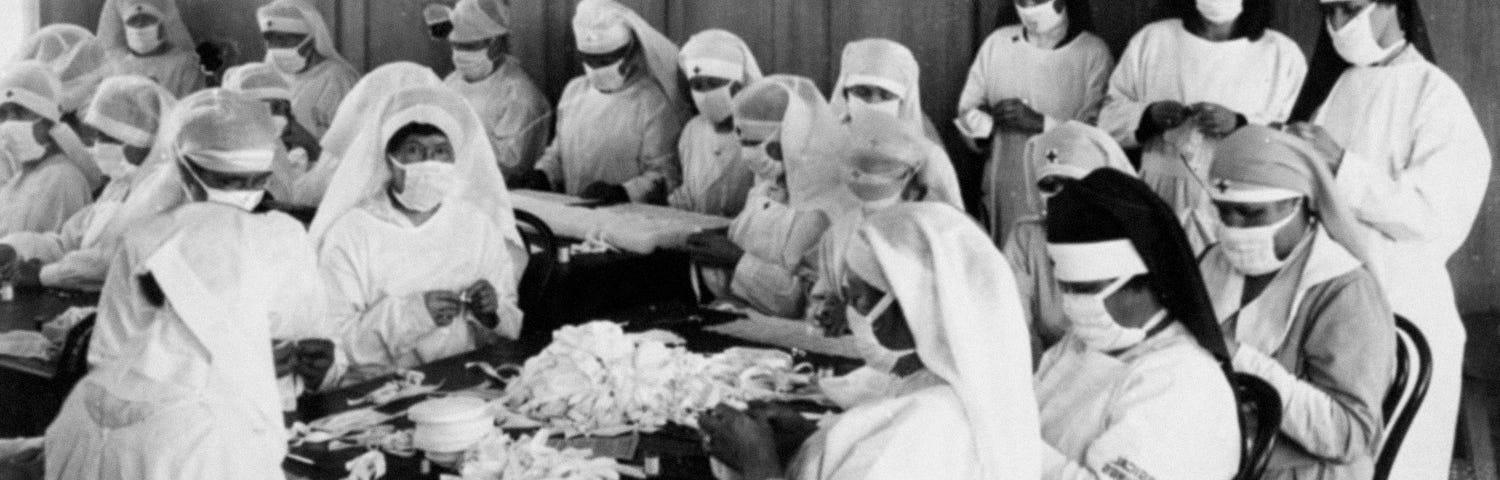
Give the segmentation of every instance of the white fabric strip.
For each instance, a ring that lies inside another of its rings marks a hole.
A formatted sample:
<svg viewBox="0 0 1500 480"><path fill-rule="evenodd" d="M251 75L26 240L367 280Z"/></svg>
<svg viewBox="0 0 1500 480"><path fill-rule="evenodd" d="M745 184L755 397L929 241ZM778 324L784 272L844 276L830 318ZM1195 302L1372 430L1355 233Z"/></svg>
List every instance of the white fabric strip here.
<svg viewBox="0 0 1500 480"><path fill-rule="evenodd" d="M91 115L85 121L104 133L125 144L142 148L152 147L153 135L137 127L118 120L100 115Z"/></svg>
<svg viewBox="0 0 1500 480"><path fill-rule="evenodd" d="M281 17L264 17L259 21L262 27L262 31L270 31L285 32L301 34L312 34L312 28L307 22L299 18Z"/></svg>
<svg viewBox="0 0 1500 480"><path fill-rule="evenodd" d="M261 173L270 171L274 157L274 150L240 150L234 151L202 150L182 153L190 158L197 166L217 172L234 173Z"/></svg>
<svg viewBox="0 0 1500 480"><path fill-rule="evenodd" d="M60 111L57 103L33 92L26 90L12 88L0 93L0 103L14 103L23 106L52 121L57 121L60 117Z"/></svg>
<svg viewBox="0 0 1500 480"><path fill-rule="evenodd" d="M290 100L292 95L289 90L277 88L255 88L251 89L245 89L240 92L258 100Z"/></svg>
<svg viewBox="0 0 1500 480"><path fill-rule="evenodd" d="M1055 264L1055 275L1058 280L1072 282L1089 282L1114 279L1139 275L1149 272L1141 257L1128 239L1117 239L1099 242L1071 244L1048 243L1046 247Z"/></svg>
<svg viewBox="0 0 1500 480"><path fill-rule="evenodd" d="M1234 183L1223 189L1217 188L1210 188L1210 197L1216 201L1239 203L1270 203L1304 197L1305 194L1293 190L1240 183Z"/></svg>

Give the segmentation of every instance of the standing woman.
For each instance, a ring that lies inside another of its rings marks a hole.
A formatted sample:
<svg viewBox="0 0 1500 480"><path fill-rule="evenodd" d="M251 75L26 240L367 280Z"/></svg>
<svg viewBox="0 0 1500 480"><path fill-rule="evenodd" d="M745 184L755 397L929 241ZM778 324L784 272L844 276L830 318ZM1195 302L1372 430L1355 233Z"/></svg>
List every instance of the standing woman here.
<svg viewBox="0 0 1500 480"><path fill-rule="evenodd" d="M1142 179L1175 210L1196 253L1214 243L1218 216L1207 197L1206 180L1214 143L1245 124L1269 124L1287 119L1307 70L1305 58L1295 41L1267 27L1273 16L1273 0L1197 0L1195 9L1185 0L1178 0L1179 17L1149 24L1133 37L1110 81L1110 88L1098 123L1126 148L1143 148L1140 167Z"/></svg>
<svg viewBox="0 0 1500 480"><path fill-rule="evenodd" d="M257 10L257 20L267 47L266 63L271 64L288 77L292 85L292 103L293 117L319 139L330 127L341 100L360 78L359 72L335 50L332 35L318 10L305 0L278 0Z"/></svg>
<svg viewBox="0 0 1500 480"><path fill-rule="evenodd" d="M113 68L113 74L144 76L157 82L176 97L181 98L204 86L204 79L193 41L173 0L107 0L100 15L97 32Z"/></svg>
<svg viewBox="0 0 1500 480"><path fill-rule="evenodd" d="M999 28L984 41L972 65L958 104L959 119L954 120L965 137L988 149L983 188L991 236L999 243L1017 219L1042 212L1034 182L1022 174L1026 140L1072 119L1089 125L1096 124L1114 62L1106 44L1090 31L1092 24L1088 1L1075 0L1015 0L1013 9L1002 9Z"/></svg>
<svg viewBox="0 0 1500 480"><path fill-rule="evenodd" d="M1415 0L1323 0L1327 31L1312 61L1318 67L1298 103L1295 119L1311 118L1312 124L1293 124L1290 131L1312 142L1329 162L1341 191L1367 238L1371 268L1395 311L1418 326L1431 344L1434 360L1432 384L1391 471L1391 478L1412 479L1447 478L1460 393L1462 361L1466 335L1457 310L1446 262L1466 239L1484 198L1493 156L1467 98L1454 80L1434 64L1419 6Z"/></svg>

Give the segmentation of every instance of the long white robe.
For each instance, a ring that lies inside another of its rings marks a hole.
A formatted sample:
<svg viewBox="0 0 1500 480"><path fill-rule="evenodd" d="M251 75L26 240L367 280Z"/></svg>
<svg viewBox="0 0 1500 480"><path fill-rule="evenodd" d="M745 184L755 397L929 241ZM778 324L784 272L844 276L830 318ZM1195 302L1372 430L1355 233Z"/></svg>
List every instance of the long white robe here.
<svg viewBox="0 0 1500 480"><path fill-rule="evenodd" d="M1042 49L1027 40L1020 24L999 28L985 40L974 60L958 104L960 115L980 106L993 106L1006 99L1019 98L1045 117L1045 130L1068 120L1095 124L1115 62L1107 46L1100 38L1085 31L1067 43L1055 49ZM1022 164L1028 134L1001 131L997 128L992 137L992 151L985 168L983 187L984 203L988 210L991 236L999 243L1016 220L1025 216L1040 214L1035 187L1026 177Z"/></svg>
<svg viewBox="0 0 1500 480"><path fill-rule="evenodd" d="M961 403L953 388L931 373L923 371L897 382L893 397L860 405L828 421L805 443L789 466L788 477L796 480L897 479L936 478L959 480L981 478L977 451L971 442L954 440L970 438L969 428Z"/></svg>
<svg viewBox="0 0 1500 480"><path fill-rule="evenodd" d="M466 98L484 125L498 165L505 177L511 179L532 169L547 146L551 132L553 116L551 107L546 98L522 69L517 59L507 56L499 67L489 76L477 82L467 82L459 72L451 73L443 82Z"/></svg>
<svg viewBox="0 0 1500 480"><path fill-rule="evenodd" d="M494 332L504 337L517 338L523 317L517 306L517 280L513 273L504 235L488 215L463 202L447 202L424 224L415 226L393 207L384 192L367 200L333 223L323 240L319 262L329 289L330 313L338 324L351 366L373 364L409 368L475 349L475 336L468 311L447 327L438 327L431 318L424 299L425 292L436 290L462 291L482 279L490 281L499 295L499 323Z"/></svg>
<svg viewBox="0 0 1500 480"><path fill-rule="evenodd" d="M359 72L352 66L341 59L333 58L326 58L302 72L288 76L292 89L291 107L297 122L315 136L321 138L331 126L339 105L342 100L360 78Z"/></svg>
<svg viewBox="0 0 1500 480"><path fill-rule="evenodd" d="M175 98L182 98L204 87L205 81L198 55L189 48L175 48L159 55L145 56L135 55L126 50L110 50L108 60L113 75L137 75L151 79L173 94Z"/></svg>
<svg viewBox="0 0 1500 480"><path fill-rule="evenodd" d="M1367 228L1370 265L1397 314L1405 316L1420 328L1432 347L1434 367L1430 389L1393 467L1391 478L1420 479L1447 478L1459 400L1465 334L1446 267L1447 259L1463 244L1481 206L1491 170L1492 154L1466 96L1450 77L1410 47L1387 65L1350 69L1342 75L1315 120L1347 151L1337 173L1339 187L1361 224Z"/></svg>
<svg viewBox="0 0 1500 480"><path fill-rule="evenodd" d="M745 251L734 270L730 285L730 292L763 313L784 318L799 318L806 312L807 296L814 281L816 265L811 261L819 243L830 226L830 219L822 210L798 209L777 200L779 187L772 182L762 181L749 194L746 207L734 221L729 230L729 239Z"/></svg>
<svg viewBox="0 0 1500 480"><path fill-rule="evenodd" d="M1199 102L1217 103L1244 116L1248 123L1263 124L1286 120L1300 91L1307 70L1306 59L1296 43L1279 32L1268 29L1259 40L1239 39L1215 43L1188 32L1179 18L1150 23L1132 38L1111 78L1109 90L1098 123L1126 148L1143 146L1141 178L1176 211L1196 252L1215 242L1218 218L1206 192L1207 174L1216 140L1203 137L1192 122L1152 139L1138 139L1136 133L1150 104L1160 101L1176 101L1190 106Z"/></svg>
<svg viewBox="0 0 1500 480"><path fill-rule="evenodd" d="M129 192L133 177L126 177L109 183L95 202L75 213L58 231L38 232L15 232L0 239L0 244L12 245L20 258L41 260L44 264L40 272L40 280L44 286L79 290L96 291L101 289L116 251L119 238L110 238L106 228L111 224Z"/></svg>
<svg viewBox="0 0 1500 480"><path fill-rule="evenodd" d="M684 126L678 145L679 158L682 166L682 181L680 186L669 195L668 204L675 208L716 216L735 217L744 207L747 196L755 181L755 175L740 158L740 146L738 138L732 130L728 132L718 132L706 117L700 115L693 118Z"/></svg>
<svg viewBox="0 0 1500 480"><path fill-rule="evenodd" d="M34 163L22 166L17 173L0 185L0 237L18 232L51 232L60 229L74 214L88 205L92 199L92 193L87 180L68 158L61 154L52 154Z"/></svg>
<svg viewBox="0 0 1500 480"><path fill-rule="evenodd" d="M547 174L554 186L571 195L578 195L593 182L604 182L624 186L632 202L664 201L666 196L681 180L677 154L677 142L686 117L649 75L637 73L622 90L606 94L593 89L586 77L574 78L567 86L558 103L556 136L535 167Z"/></svg>
<svg viewBox="0 0 1500 480"><path fill-rule="evenodd" d="M1036 374L1036 391L1044 440L1054 448L1043 454L1043 479L1227 480L1233 477L1240 461L1240 436L1237 402L1222 369L1180 324L1173 325L1115 358L1089 349L1070 334L1044 355Z"/></svg>

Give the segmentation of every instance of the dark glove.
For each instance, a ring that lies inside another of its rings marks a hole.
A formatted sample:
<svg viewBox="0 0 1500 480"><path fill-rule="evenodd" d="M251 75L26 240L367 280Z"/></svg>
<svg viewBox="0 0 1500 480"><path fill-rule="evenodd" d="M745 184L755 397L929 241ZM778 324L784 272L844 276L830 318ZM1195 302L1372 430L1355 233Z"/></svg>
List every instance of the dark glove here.
<svg viewBox="0 0 1500 480"><path fill-rule="evenodd" d="M16 286L31 287L41 287L39 276L40 271L43 266L42 260L34 259L33 260L23 261L15 264L14 271L12 278Z"/></svg>
<svg viewBox="0 0 1500 480"><path fill-rule="evenodd" d="M595 182L586 187L580 196L585 199L596 200L606 204L628 203L630 200L628 193L623 186L611 184L603 182Z"/></svg>
<svg viewBox="0 0 1500 480"><path fill-rule="evenodd" d="M499 301L498 294L493 285L486 280L481 279L466 290L468 301L468 307L474 314L476 319L488 328L492 329L498 326L499 321L498 317Z"/></svg>
<svg viewBox="0 0 1500 480"><path fill-rule="evenodd" d="M531 170L520 175L516 182L518 188L543 191L552 191L552 185L547 174L540 170Z"/></svg>
<svg viewBox="0 0 1500 480"><path fill-rule="evenodd" d="M276 377L281 378L293 374L297 367L296 345L292 342L278 343L275 339L272 341L273 361Z"/></svg>
<svg viewBox="0 0 1500 480"><path fill-rule="evenodd" d="M303 379L309 390L314 390L321 385L334 362L335 348L333 342L327 339L315 338L301 340L296 343L295 348L296 365L293 371Z"/></svg>

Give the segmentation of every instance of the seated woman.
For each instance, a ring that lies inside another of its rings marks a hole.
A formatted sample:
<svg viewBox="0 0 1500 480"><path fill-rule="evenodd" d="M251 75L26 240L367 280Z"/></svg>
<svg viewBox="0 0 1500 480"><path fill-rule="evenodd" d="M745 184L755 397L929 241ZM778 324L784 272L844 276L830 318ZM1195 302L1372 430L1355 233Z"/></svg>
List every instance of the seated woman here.
<svg viewBox="0 0 1500 480"><path fill-rule="evenodd" d="M12 60L34 60L47 64L61 82L62 92L58 102L61 115L60 122L67 125L75 136L92 139L95 133L82 120L85 111L105 77L116 74L106 56L106 49L90 30L74 24L55 23L39 29L29 37ZM96 190L104 185L103 174L83 150L84 145L80 139L74 142L62 141L64 151L90 182L90 189ZM0 181L4 180L8 167L0 165ZM69 134L58 128L53 133ZM66 150L71 147L79 150Z"/></svg>
<svg viewBox="0 0 1500 480"><path fill-rule="evenodd" d="M282 74L273 67L264 63L250 63L230 68L225 73L222 88L243 93L268 105L279 128L281 143L286 151L277 153L287 157L288 172L277 172L272 182L286 182L285 190L290 190L290 185L305 172L321 153L320 140L306 129L295 117L291 107L291 85Z"/></svg>
<svg viewBox="0 0 1500 480"><path fill-rule="evenodd" d="M749 86L735 98L735 127L741 150L740 157L755 173L756 179L743 208L726 233L704 233L689 238L688 246L698 264L714 268L702 271L706 283L718 293L727 289L729 295L743 301L762 313L787 318L799 318L805 313L807 293L815 278L814 250L829 225L829 217L858 205L841 184L836 158L819 139L829 138L837 129L817 87L805 77L773 75Z"/></svg>
<svg viewBox="0 0 1500 480"><path fill-rule="evenodd" d="M176 2L167 0L108 0L101 10L98 22L98 37L106 52L114 75L137 75L152 79L176 97L186 96L204 87L205 81L195 43L182 18Z"/></svg>
<svg viewBox="0 0 1500 480"><path fill-rule="evenodd" d="M684 126L678 142L678 153L682 169L682 182L668 197L668 205L680 209L711 215L734 217L742 210L749 190L754 185L754 174L740 157L733 113L733 96L763 76L756 60L748 45L739 37L725 30L711 29L694 34L683 46L679 54L678 63L688 83L697 113Z"/></svg>
<svg viewBox="0 0 1500 480"><path fill-rule="evenodd" d="M1043 437L1050 446L1044 453L1044 479L1161 479L1228 480L1236 473L1242 447L1236 398L1226 376L1228 355L1188 242L1172 210L1141 181L1113 169L1099 169L1080 180L1067 180L1047 205L1047 247L1062 294L1061 306L1070 323L1068 335L1044 354L1035 377Z"/></svg>
<svg viewBox="0 0 1500 480"><path fill-rule="evenodd" d="M1135 172L1125 153L1106 132L1076 121L1068 121L1028 140L1024 155L1027 160L1018 165L1038 205L1044 205L1046 200L1057 193L1063 179L1081 179L1098 168L1112 168L1134 176ZM1002 250L1017 276L1017 287L1038 347L1034 351L1037 355L1058 342L1066 332L1068 326L1061 307L1061 294L1053 274L1053 264L1046 251L1045 212L1043 207L1041 215L1022 217L1012 227L1003 229L1009 232Z"/></svg>
<svg viewBox="0 0 1500 480"><path fill-rule="evenodd" d="M18 232L46 232L58 230L74 214L92 202L92 190L88 179L76 165L79 159L68 157L83 149L74 132L60 121L61 83L44 63L24 61L7 65L0 76L0 163L5 163L11 173L0 187L0 236Z"/></svg>
<svg viewBox="0 0 1500 480"><path fill-rule="evenodd" d="M412 87L393 93L346 152L311 227L319 246L321 265L352 368L377 373L395 368L408 368L469 351L498 337L517 338L523 316L517 305L517 286L527 258L515 223L509 197L486 136L475 114L458 94L442 86Z"/></svg>
<svg viewBox="0 0 1500 480"><path fill-rule="evenodd" d="M1210 171L1213 199L1223 221L1218 243L1201 261L1202 272L1230 346L1235 369L1264 379L1279 391L1283 408L1281 434L1264 479L1372 479L1374 457L1382 432L1381 405L1394 377L1395 341L1393 315L1373 274L1366 268L1368 255L1355 219L1336 192L1335 180L1313 146L1297 137L1261 126L1246 126L1222 141Z"/></svg>
<svg viewBox="0 0 1500 480"><path fill-rule="evenodd" d="M1030 381L1029 349L1012 276L986 233L970 218L950 206L931 203L902 203L874 215L848 248L846 297L850 299L847 316L864 349L881 352L901 380L892 397L856 407L830 420L808 438L809 424L798 414L776 409L754 409L746 413L722 406L699 418L710 454L750 480L781 479L1037 479L1040 467L1037 408ZM778 440L787 445L802 444L794 456L778 451Z"/></svg>
<svg viewBox="0 0 1500 480"><path fill-rule="evenodd" d="M74 214L60 230L44 232L15 232L0 239L0 271L7 271L4 265L9 258L19 263L15 280L18 285L34 285L96 291L101 287L124 225L115 221L117 213L132 190L138 169L155 150L160 124L175 102L169 92L144 77L119 76L106 79L83 114L83 121L97 132L92 154L109 181L95 202Z"/></svg>

